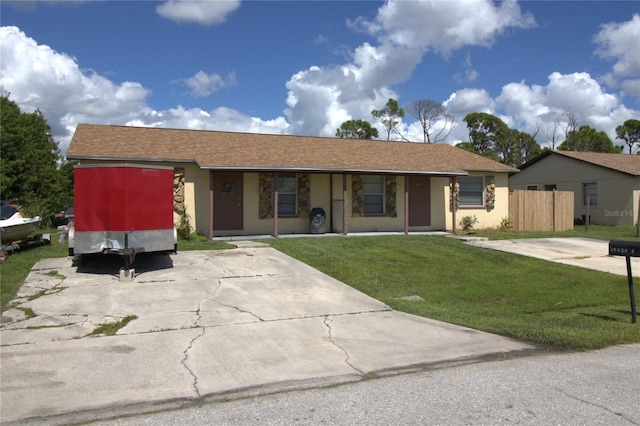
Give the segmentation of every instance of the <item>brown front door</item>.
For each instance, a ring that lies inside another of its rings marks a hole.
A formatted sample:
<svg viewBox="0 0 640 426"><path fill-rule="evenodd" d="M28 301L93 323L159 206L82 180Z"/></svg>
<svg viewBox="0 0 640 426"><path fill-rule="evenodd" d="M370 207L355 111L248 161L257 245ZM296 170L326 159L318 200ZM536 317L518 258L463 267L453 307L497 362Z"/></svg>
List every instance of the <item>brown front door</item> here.
<svg viewBox="0 0 640 426"><path fill-rule="evenodd" d="M408 176L409 214L409 226L431 226L430 192L430 178L423 176Z"/></svg>
<svg viewBox="0 0 640 426"><path fill-rule="evenodd" d="M243 174L231 172L216 172L213 174L214 188L214 193L213 202L214 206L213 221L213 230L243 230Z"/></svg>

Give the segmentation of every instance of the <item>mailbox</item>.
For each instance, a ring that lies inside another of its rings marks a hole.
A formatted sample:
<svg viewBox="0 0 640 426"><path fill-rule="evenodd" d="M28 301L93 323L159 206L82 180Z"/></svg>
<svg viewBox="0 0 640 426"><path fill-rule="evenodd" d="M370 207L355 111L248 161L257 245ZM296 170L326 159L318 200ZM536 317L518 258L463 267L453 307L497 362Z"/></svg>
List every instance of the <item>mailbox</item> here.
<svg viewBox="0 0 640 426"><path fill-rule="evenodd" d="M632 241L613 240L609 242L609 255L614 256L621 256L640 257L640 242Z"/></svg>
<svg viewBox="0 0 640 426"><path fill-rule="evenodd" d="M640 242L632 241L613 240L609 242L609 256L624 256L626 259L627 272L632 318L632 323L637 323L637 314L635 302L635 296L633 284L633 279L630 258L633 257L640 257Z"/></svg>

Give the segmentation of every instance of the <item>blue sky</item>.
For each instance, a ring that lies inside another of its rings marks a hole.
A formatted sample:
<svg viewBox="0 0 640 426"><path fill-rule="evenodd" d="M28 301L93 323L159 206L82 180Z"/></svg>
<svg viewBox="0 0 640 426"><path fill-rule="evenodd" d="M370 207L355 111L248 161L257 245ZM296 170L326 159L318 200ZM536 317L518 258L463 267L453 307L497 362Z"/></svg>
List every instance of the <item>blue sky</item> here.
<svg viewBox="0 0 640 426"><path fill-rule="evenodd" d="M382 108L390 96L402 105L425 98L443 103L458 123L445 142L454 144L469 137L462 119L468 112L485 111L499 116L512 127L531 132L538 128L538 142L549 146L552 128L561 125L568 110L582 123L615 136L614 128L629 118L640 118L640 1L541 1L507 2L438 0L385 2L353 1L171 1L1 1L0 8L1 33L0 90L26 111L40 108L64 151L78 122L334 136L336 128L346 119L363 119L375 123L370 110ZM407 116L402 124L403 136L420 142L422 133L416 122Z"/></svg>

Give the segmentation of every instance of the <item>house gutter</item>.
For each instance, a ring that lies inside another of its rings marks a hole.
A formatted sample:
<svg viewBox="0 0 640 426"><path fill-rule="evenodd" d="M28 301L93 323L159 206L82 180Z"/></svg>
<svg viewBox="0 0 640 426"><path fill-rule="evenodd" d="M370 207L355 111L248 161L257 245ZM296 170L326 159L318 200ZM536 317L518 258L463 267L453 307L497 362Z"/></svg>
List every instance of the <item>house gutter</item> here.
<svg viewBox="0 0 640 426"><path fill-rule="evenodd" d="M419 170L369 169L359 169L355 168L351 169L331 168L295 167L252 166L203 166L193 159L146 158L134 157L110 157L106 156L102 157L68 155L67 160L78 160L132 162L152 162L175 163L195 163L201 170L222 171L256 172L260 171L283 172L296 172L354 174L386 174L440 176L444 177L459 176L467 176L469 172L477 171L484 172L499 172L504 173L509 172L504 170L480 169L472 169L444 171L428 170L423 171ZM520 170L514 169L514 172Z"/></svg>

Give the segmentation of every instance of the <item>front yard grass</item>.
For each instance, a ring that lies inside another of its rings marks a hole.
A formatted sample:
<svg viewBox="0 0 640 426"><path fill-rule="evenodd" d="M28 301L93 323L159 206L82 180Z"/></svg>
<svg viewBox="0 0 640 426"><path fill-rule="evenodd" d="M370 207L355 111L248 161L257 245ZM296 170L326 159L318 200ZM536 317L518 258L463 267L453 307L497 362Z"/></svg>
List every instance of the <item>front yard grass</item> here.
<svg viewBox="0 0 640 426"><path fill-rule="evenodd" d="M637 229L635 226L618 226L590 225L588 232L583 224L579 226L575 226L573 230L558 232L538 232L532 231L516 232L508 230L479 230L470 235L477 236L486 237L492 240L503 239L530 238L559 238L563 237L584 238L600 239L605 240L632 240L637 241L640 239L636 237Z"/></svg>
<svg viewBox="0 0 640 426"><path fill-rule="evenodd" d="M351 236L343 238L303 238L266 240L268 244L381 301L398 310L515 338L553 349L572 350L595 349L617 344L640 343L640 325L632 324L627 281L626 277L469 246L456 239L432 236L383 236L363 237ZM420 296L424 301L412 301L400 299L407 296Z"/></svg>

